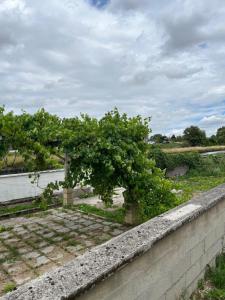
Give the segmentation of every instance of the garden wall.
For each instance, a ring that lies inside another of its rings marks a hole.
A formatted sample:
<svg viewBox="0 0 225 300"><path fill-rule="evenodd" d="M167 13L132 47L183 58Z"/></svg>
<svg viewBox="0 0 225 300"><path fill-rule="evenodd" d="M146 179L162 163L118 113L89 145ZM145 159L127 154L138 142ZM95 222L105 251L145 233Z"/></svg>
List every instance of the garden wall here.
<svg viewBox="0 0 225 300"><path fill-rule="evenodd" d="M25 300L29 299L38 300L47 299L112 300L142 300L177 300L183 291L189 296L196 287L198 281L203 275L207 264L213 264L217 254L223 251L225 227L225 184L216 188L193 199L187 203L128 231L104 244L95 248L62 267L33 281L28 283L2 298L6 300Z"/></svg>

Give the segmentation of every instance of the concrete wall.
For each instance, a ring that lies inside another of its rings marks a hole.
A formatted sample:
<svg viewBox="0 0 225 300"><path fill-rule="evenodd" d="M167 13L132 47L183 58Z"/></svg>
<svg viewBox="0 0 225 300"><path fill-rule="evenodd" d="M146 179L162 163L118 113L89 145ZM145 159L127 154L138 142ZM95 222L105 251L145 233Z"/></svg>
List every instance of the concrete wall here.
<svg viewBox="0 0 225 300"><path fill-rule="evenodd" d="M225 197L225 184L193 199L187 203L128 231L104 244L97 247L77 258L68 264L23 286L2 298L6 300L26 300L31 299L36 300L49 299L110 300L177 300L184 291L188 297L195 289L198 280L203 277L207 264L213 264L217 255L222 252L224 243Z"/></svg>
<svg viewBox="0 0 225 300"><path fill-rule="evenodd" d="M172 300L179 299L184 291L188 297L196 288L198 280L203 277L206 265L214 263L216 255L222 252L224 236L225 206L225 201L210 209L196 219L189 223L184 225L158 242L148 251L123 267L106 280L102 282L83 296L78 298L81 300L95 300L99 299L103 300L113 300L117 299L124 300L132 299L155 300Z"/></svg>
<svg viewBox="0 0 225 300"><path fill-rule="evenodd" d="M36 197L43 193L43 189L47 186L48 183L58 181L62 181L64 178L64 172L63 168L58 170L54 170L44 171L38 172L40 173L39 184L39 188L36 183L34 184L31 183L32 179L28 176L34 173L24 173L20 174L2 175L0 177L0 204L8 202L12 200L23 199L32 197Z"/></svg>

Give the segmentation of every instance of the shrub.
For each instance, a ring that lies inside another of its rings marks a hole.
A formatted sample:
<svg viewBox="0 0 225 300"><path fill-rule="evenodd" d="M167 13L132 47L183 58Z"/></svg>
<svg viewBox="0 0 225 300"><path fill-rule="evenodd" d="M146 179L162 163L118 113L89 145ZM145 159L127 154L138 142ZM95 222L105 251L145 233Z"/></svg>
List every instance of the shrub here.
<svg viewBox="0 0 225 300"><path fill-rule="evenodd" d="M216 176L216 177L225 175L225 155L221 154L223 155L211 155L204 157L201 158L201 162L197 167L192 170L191 171L191 175L211 176Z"/></svg>
<svg viewBox="0 0 225 300"><path fill-rule="evenodd" d="M163 170L166 169L167 171L170 170L174 169L174 168L182 165L186 165L191 169L195 169L199 167L202 163L202 157L197 153L175 153L171 154L165 153L162 151L157 147L152 147L152 148L149 153L150 158L155 160L156 164L156 166Z"/></svg>

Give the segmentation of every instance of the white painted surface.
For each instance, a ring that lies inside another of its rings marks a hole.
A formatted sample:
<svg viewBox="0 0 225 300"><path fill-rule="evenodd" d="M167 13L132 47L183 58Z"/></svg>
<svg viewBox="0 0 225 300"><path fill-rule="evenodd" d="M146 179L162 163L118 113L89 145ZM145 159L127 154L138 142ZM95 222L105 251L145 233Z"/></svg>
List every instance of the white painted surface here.
<svg viewBox="0 0 225 300"><path fill-rule="evenodd" d="M213 155L221 154L225 154L225 150L219 150L221 151L216 151L206 152L201 154L202 156Z"/></svg>
<svg viewBox="0 0 225 300"><path fill-rule="evenodd" d="M175 221L180 218L196 210L201 207L201 205L189 204L185 206L170 213L165 216L164 218L168 220Z"/></svg>
<svg viewBox="0 0 225 300"><path fill-rule="evenodd" d="M18 174L6 175L0 176L0 202L4 202L12 200L38 196L42 193L44 188L46 187L48 183L53 182L57 180L63 180L64 176L64 169L59 169L61 170L57 170L40 172L39 187L35 184L31 184L31 178L29 178L29 173Z"/></svg>

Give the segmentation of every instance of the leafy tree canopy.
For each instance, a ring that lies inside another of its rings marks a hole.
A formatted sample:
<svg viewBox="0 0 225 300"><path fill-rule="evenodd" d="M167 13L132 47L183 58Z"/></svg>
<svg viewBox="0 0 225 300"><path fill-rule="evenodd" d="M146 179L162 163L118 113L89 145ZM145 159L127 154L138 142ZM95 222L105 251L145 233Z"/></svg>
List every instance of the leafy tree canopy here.
<svg viewBox="0 0 225 300"><path fill-rule="evenodd" d="M225 145L225 126L222 127L217 130L216 137L218 144L220 144Z"/></svg>
<svg viewBox="0 0 225 300"><path fill-rule="evenodd" d="M183 138L192 146L204 145L204 144L206 141L206 135L205 131L201 130L199 127L195 126L192 126L185 129L184 132Z"/></svg>
<svg viewBox="0 0 225 300"><path fill-rule="evenodd" d="M150 141L152 141L156 143L165 143L169 141L168 137L164 135L160 134L156 134L150 137Z"/></svg>

